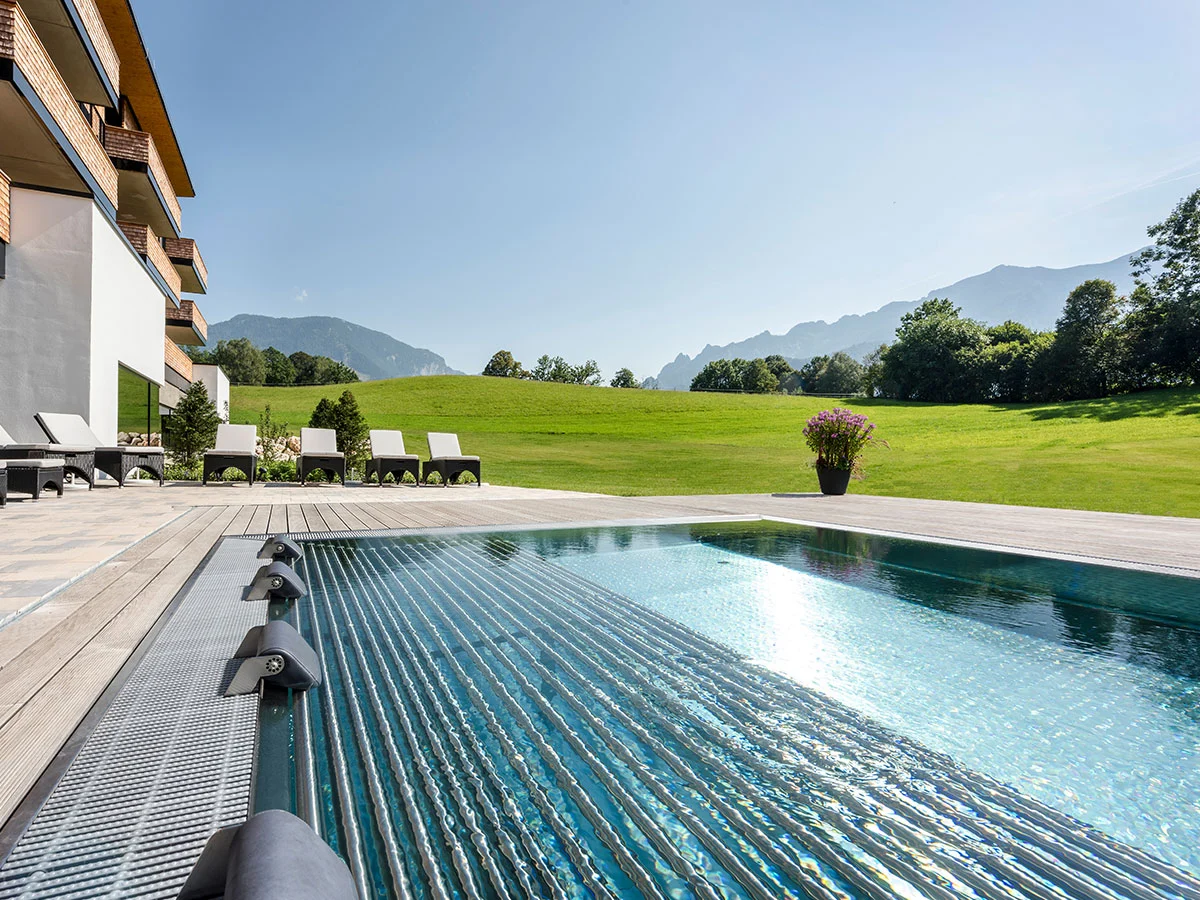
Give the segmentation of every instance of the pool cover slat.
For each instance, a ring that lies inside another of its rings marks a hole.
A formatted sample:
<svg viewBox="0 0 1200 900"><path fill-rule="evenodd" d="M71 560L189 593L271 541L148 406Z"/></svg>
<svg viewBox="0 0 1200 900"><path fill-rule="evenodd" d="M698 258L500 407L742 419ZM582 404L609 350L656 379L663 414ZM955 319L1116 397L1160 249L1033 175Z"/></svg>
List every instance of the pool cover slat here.
<svg viewBox="0 0 1200 900"><path fill-rule="evenodd" d="M301 566L312 591L301 620L331 676L308 700L314 765L337 775L317 800L320 830L352 863L361 884L381 885L400 897L641 896L874 898L907 897L1200 899L1200 882L1183 872L880 727L858 713L744 659L667 618L498 538L362 539L312 542Z"/></svg>

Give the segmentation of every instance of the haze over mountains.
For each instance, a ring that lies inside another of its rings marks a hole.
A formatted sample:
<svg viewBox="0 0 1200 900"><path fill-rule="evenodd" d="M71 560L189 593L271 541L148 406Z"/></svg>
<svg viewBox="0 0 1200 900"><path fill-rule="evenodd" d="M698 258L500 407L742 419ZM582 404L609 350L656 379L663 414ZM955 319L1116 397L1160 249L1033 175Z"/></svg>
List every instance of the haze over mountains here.
<svg viewBox="0 0 1200 900"><path fill-rule="evenodd" d="M370 380L423 375L462 374L448 366L443 357L427 349L413 347L384 333L334 317L318 316L287 318L243 314L209 326L209 342L247 337L259 348L273 346L285 354L301 351L314 355L327 356L352 368L365 380Z"/></svg>
<svg viewBox="0 0 1200 900"><path fill-rule="evenodd" d="M687 389L694 377L707 362L723 358L751 359L776 354L784 356L796 367L814 356L844 351L858 359L892 338L902 315L916 308L924 299L947 297L963 308L964 315L992 324L1012 319L1038 329L1051 329L1060 314L1069 291L1088 279L1105 279L1114 282L1121 295L1133 288L1129 254L1107 262L1057 269L1003 265L930 292L919 300L889 303L872 313L844 316L832 322L802 322L779 336L766 331L747 339L719 346L708 345L693 358L682 352L656 376L661 389Z"/></svg>

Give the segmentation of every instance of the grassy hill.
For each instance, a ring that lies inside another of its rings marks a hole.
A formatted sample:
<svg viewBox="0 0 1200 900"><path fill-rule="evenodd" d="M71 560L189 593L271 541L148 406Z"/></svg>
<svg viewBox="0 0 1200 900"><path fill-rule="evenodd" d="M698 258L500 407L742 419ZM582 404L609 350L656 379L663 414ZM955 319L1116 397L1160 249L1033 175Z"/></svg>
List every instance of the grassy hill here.
<svg viewBox="0 0 1200 900"><path fill-rule="evenodd" d="M403 429L410 452L426 453L426 431L458 432L465 452L483 456L485 480L495 483L636 495L817 490L801 431L807 418L833 402L811 397L728 395L594 388L467 376L435 376L363 383L351 387L372 427ZM851 492L1200 517L1200 390L1156 392L1097 401L1021 406L937 405L859 400L849 405L878 423L877 433L891 445L868 453L866 480L852 483ZM343 387L241 387L232 389L232 420L255 423L265 403L296 432L322 396L336 397Z"/></svg>

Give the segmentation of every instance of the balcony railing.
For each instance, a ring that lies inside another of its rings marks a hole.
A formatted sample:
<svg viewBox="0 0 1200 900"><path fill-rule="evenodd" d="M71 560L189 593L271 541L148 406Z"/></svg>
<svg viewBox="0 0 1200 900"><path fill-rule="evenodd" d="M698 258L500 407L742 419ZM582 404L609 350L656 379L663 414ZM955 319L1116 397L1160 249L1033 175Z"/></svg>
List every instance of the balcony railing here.
<svg viewBox="0 0 1200 900"><path fill-rule="evenodd" d="M163 283L177 302L182 288L180 276L164 250L158 237L150 227L142 224L120 221L118 225L133 247L161 278Z"/></svg>
<svg viewBox="0 0 1200 900"><path fill-rule="evenodd" d="M104 148L120 173L120 196L118 206L118 217L147 222L161 234L178 238L181 225L181 211L179 202L150 133L106 125L103 129Z"/></svg>
<svg viewBox="0 0 1200 900"><path fill-rule="evenodd" d="M119 197L117 170L91 129L80 108L20 6L12 0L0 0L0 64L0 87L14 91L44 127L45 146L31 146L18 129L0 128L0 154L9 157L8 175L16 181L40 186L67 187L83 183L110 212L115 212Z"/></svg>
<svg viewBox="0 0 1200 900"><path fill-rule="evenodd" d="M175 266L182 279L182 290L191 293L206 293L208 273L204 262L194 240L186 238L177 238L163 237L162 243L168 257Z"/></svg>
<svg viewBox="0 0 1200 900"><path fill-rule="evenodd" d="M165 365L190 383L193 379L192 360L168 337L164 337L164 359Z"/></svg>
<svg viewBox="0 0 1200 900"><path fill-rule="evenodd" d="M177 344L194 346L206 344L207 338L207 323L196 304L192 300L183 299L177 308L168 302L165 309L167 335Z"/></svg>

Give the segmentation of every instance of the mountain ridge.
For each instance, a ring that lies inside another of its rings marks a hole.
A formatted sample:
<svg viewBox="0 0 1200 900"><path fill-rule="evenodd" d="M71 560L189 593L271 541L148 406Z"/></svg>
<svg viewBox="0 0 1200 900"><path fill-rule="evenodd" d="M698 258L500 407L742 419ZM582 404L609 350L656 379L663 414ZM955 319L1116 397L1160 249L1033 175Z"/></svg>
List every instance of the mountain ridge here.
<svg viewBox="0 0 1200 900"><path fill-rule="evenodd" d="M660 388L686 390L694 377L705 364L716 359L739 357L749 359L779 354L797 367L811 357L843 351L860 358L883 343L891 342L902 315L929 299L946 296L962 308L964 315L994 324L1011 318L1037 329L1050 329L1057 320L1069 291L1082 282L1097 277L1115 282L1119 293L1127 293L1133 286L1128 263L1138 251L1104 262L1057 269L1041 266L1026 267L1003 264L930 292L915 301L892 301L871 312L844 315L831 322L820 320L800 322L781 335L766 330L748 338L722 345L707 344L695 357L681 352L657 374Z"/></svg>
<svg viewBox="0 0 1200 900"><path fill-rule="evenodd" d="M251 314L239 314L230 319L209 324L209 342L245 338L261 348L272 346L288 355L298 351L329 357L352 368L365 380L445 374L463 374L448 366L444 358L430 350L409 345L385 333L338 318L329 316L275 317Z"/></svg>

